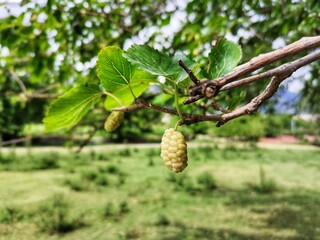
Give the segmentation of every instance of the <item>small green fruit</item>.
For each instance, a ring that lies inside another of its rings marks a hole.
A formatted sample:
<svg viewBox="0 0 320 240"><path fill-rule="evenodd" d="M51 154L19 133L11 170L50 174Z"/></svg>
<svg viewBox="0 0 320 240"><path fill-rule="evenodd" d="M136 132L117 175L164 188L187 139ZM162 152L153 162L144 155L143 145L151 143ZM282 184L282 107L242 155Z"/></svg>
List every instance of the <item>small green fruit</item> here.
<svg viewBox="0 0 320 240"><path fill-rule="evenodd" d="M114 111L112 111L110 115L108 117L104 125L105 130L109 132L112 132L116 130L121 124L124 118L124 112Z"/></svg>

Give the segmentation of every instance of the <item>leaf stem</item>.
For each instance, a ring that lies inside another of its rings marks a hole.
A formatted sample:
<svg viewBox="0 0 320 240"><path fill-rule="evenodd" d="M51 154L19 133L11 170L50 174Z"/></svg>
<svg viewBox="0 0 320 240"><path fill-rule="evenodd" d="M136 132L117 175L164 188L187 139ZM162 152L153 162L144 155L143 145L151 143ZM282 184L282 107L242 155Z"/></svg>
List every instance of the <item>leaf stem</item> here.
<svg viewBox="0 0 320 240"><path fill-rule="evenodd" d="M178 89L178 85L176 84L174 84L175 94L175 106L178 113L180 119L176 125L175 129L177 129L178 125L179 126L182 122L183 124L184 118L180 110L179 101Z"/></svg>
<svg viewBox="0 0 320 240"><path fill-rule="evenodd" d="M108 96L113 98L119 105L121 108L123 106L123 102L122 104L121 100L111 93L106 91L103 92L103 93Z"/></svg>
<svg viewBox="0 0 320 240"><path fill-rule="evenodd" d="M135 100L137 99L129 83L128 86L131 93Z"/></svg>
<svg viewBox="0 0 320 240"><path fill-rule="evenodd" d="M184 121L180 119L178 122L177 120L177 122L174 129L176 131L178 128L183 122Z"/></svg>

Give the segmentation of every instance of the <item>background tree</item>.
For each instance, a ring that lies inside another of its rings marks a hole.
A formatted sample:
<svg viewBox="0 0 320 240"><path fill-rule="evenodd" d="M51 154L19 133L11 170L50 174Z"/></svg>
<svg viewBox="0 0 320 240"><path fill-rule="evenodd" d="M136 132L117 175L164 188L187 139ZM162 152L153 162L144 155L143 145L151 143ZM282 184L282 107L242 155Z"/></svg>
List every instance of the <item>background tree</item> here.
<svg viewBox="0 0 320 240"><path fill-rule="evenodd" d="M1 65L0 84L1 92L1 109L12 109L5 113L1 110L1 135L6 139L18 136L24 123L39 122L45 112L47 100L40 100L44 104L39 105L39 98L45 99L54 97L75 84L86 82L97 82L96 72L94 67L97 54L103 46L117 45L126 49L132 42L145 43L171 53L182 51L198 61L203 61L218 37L227 36L243 45L243 63L259 54L287 44L306 36L314 36L319 34L317 23L319 19L318 11L320 7L318 1L295 2L289 1L210 1L206 0L177 3L173 1L118 1L59 1L49 0L45 3L29 1L21 1L24 11L17 16L9 16L0 22ZM304 77L305 84L302 101L304 110L318 111L319 68L319 62L311 64L312 70ZM246 94L236 101L240 103L255 96L267 83L262 81L245 87ZM238 88L220 96L220 100L227 106L234 104L234 96L238 96L245 88ZM37 105L37 117L34 119L35 112L27 109L34 109L31 104ZM10 8L10 2L1 5L4 10ZM24 118L17 118L23 114Z"/></svg>

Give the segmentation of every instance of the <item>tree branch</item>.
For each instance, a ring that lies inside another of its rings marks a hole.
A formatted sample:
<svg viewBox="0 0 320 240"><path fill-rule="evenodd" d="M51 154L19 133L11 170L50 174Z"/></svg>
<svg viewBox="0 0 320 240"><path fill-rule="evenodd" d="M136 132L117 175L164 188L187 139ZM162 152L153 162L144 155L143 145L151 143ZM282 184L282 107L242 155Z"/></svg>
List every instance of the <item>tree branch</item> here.
<svg viewBox="0 0 320 240"><path fill-rule="evenodd" d="M260 80L270 77L275 76L291 76L293 72L302 67L319 59L320 59L320 51L316 51L316 52L311 53L306 56L291 62L286 63L278 67L260 74L255 75L236 81L227 84L220 88L220 91L224 91L229 90L236 87L241 86Z"/></svg>
<svg viewBox="0 0 320 240"><path fill-rule="evenodd" d="M189 76L192 81L193 81L195 85L199 85L200 83L200 82L193 73L184 63L182 60L179 60L178 62L180 66L184 69Z"/></svg>
<svg viewBox="0 0 320 240"><path fill-rule="evenodd" d="M21 78L14 72L10 70L9 71L9 72L13 78L18 84L20 88L22 93L25 97L27 100L36 99L54 99L58 97L60 95L56 94L52 94L54 95L47 93L49 94L44 93L58 86L56 84L37 91L33 93L28 93L27 88Z"/></svg>
<svg viewBox="0 0 320 240"><path fill-rule="evenodd" d="M26 97L27 94L27 89L25 85L19 76L14 72L10 70L9 71L10 75L11 74L18 84L22 92Z"/></svg>
<svg viewBox="0 0 320 240"><path fill-rule="evenodd" d="M134 111L147 108L157 111L170 114L170 115L174 115L178 116L179 115L177 111L172 109L162 107L154 105L142 99L138 98L137 100L136 98L136 102L134 105L126 107L121 107L112 109L113 111L117 111L128 112ZM219 115L214 115L208 116L198 115L194 114L182 113L183 118L184 116L184 121L179 124L182 125L184 124L189 125L196 122L206 121L219 120Z"/></svg>
<svg viewBox="0 0 320 240"><path fill-rule="evenodd" d="M263 67L271 64L283 59L294 56L307 50L313 49L319 47L320 47L320 36L316 36L314 37L305 37L297 41L282 48L268 53L262 54L252 59L248 62L237 67L230 73L222 77L215 80L220 87L238 78L250 73Z"/></svg>
<svg viewBox="0 0 320 240"><path fill-rule="evenodd" d="M93 125L93 129L89 134L89 135L80 145L75 152L77 154L79 154L85 146L87 146L91 140L94 136L97 131L103 127L103 125L99 126L99 127L95 125Z"/></svg>
<svg viewBox="0 0 320 240"><path fill-rule="evenodd" d="M231 120L244 115L251 114L257 111L259 107L274 95L282 82L293 74L297 69L320 59L320 51L315 51L305 56L293 61L285 63L280 66L262 73L236 80L263 67L288 57L296 55L304 51L315 48L320 47L320 36L314 37L306 37L281 49L268 53L260 55L252 59L248 62L237 67L230 73L214 80L203 79L199 81L189 69L180 60L179 64L188 74L194 84L189 90L189 96L184 103L188 104L205 97L210 99L218 94L219 92L228 90L267 78L272 78L267 86L259 95L255 97L247 104L232 111L225 110L213 101L213 108L221 112L221 114L203 115L190 114L182 113L184 120L180 125L184 124L188 125L205 121L217 121L217 128ZM127 112L147 108L173 115L178 115L177 111L170 109L156 106L141 99L137 99L136 103L132 106L112 109L116 111L123 111Z"/></svg>
<svg viewBox="0 0 320 240"><path fill-rule="evenodd" d="M281 77L274 76L268 85L262 93L256 97L252 99L249 103L244 106L237 109L229 113L223 114L221 116L217 124L217 128L218 127L233 119L244 115L251 114L257 111L260 106L274 95L278 89L278 88L282 81L283 81L288 77L285 75Z"/></svg>
<svg viewBox="0 0 320 240"><path fill-rule="evenodd" d="M320 36L313 37L305 37L283 48L268 53L262 54L239 66L226 75L213 80L203 79L198 86L191 86L189 93L190 97L185 102L185 104L189 104L202 98L216 96L219 91L223 91L259 80L268 77L277 76L283 74L288 74L285 72L286 67L297 67L292 72L296 71L299 68L317 60L320 58L318 52L316 52L310 56L306 58L302 58L304 61L297 60L282 66L266 72L248 77L241 80L242 82L237 83L233 86L228 84L233 81L240 78L261 68L286 58L294 56L308 50L320 47ZM208 91L209 90L213 93L208 95Z"/></svg>

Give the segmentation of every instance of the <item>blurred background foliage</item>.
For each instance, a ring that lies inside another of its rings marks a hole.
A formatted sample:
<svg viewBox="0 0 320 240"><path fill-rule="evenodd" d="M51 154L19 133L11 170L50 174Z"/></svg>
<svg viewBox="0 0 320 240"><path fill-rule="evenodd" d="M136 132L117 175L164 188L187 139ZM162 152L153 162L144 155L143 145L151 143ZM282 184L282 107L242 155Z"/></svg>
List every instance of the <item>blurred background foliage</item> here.
<svg viewBox="0 0 320 240"><path fill-rule="evenodd" d="M165 52L183 51L197 61L204 63L211 47L219 37L224 36L239 43L243 49L243 62L262 53L284 46L305 36L320 35L319 22L320 2L316 0L302 1L273 1L269 0L259 1L236 0L226 1L215 0L181 1L163 0L159 1L141 0L86 0L82 1L52 0L42 1L24 0L20 3L6 1L0 4L2 14L0 24L0 134L3 141L23 136L27 125L41 123L50 99L79 83L97 81L95 64L99 50L105 46L116 45L126 49L133 43L141 44L146 43ZM274 136L287 131L291 116L282 116L274 118L267 116L258 116L239 119L220 129L215 129L211 123L209 131L219 135L231 135L236 133L241 137L256 138L263 135ZM128 115L120 132L107 137L118 141L135 140L146 133L153 132L157 133L157 128L152 126L163 125L160 121L162 115L148 111L140 111ZM307 73L300 77L304 85L294 112L319 113L320 69L319 61L306 68ZM262 82L230 91L219 99L222 103L241 95L241 91L245 90L246 94L239 100L244 101L252 98L265 86L266 82ZM82 126L92 127L92 122L98 126L108 114L101 106L100 114L97 118L90 114L82 122ZM26 99L17 81L17 77L25 84L28 94L47 94L49 98ZM197 133L207 133L208 123L189 128ZM306 131L313 132L314 125L304 124ZM164 105L168 103L166 99L157 97L157 101ZM239 128L239 124L247 129ZM264 112L269 112L267 106ZM78 128L72 130L75 134ZM318 120L313 124L319 124ZM100 133L105 137L106 133ZM150 97L152 99L157 93Z"/></svg>

